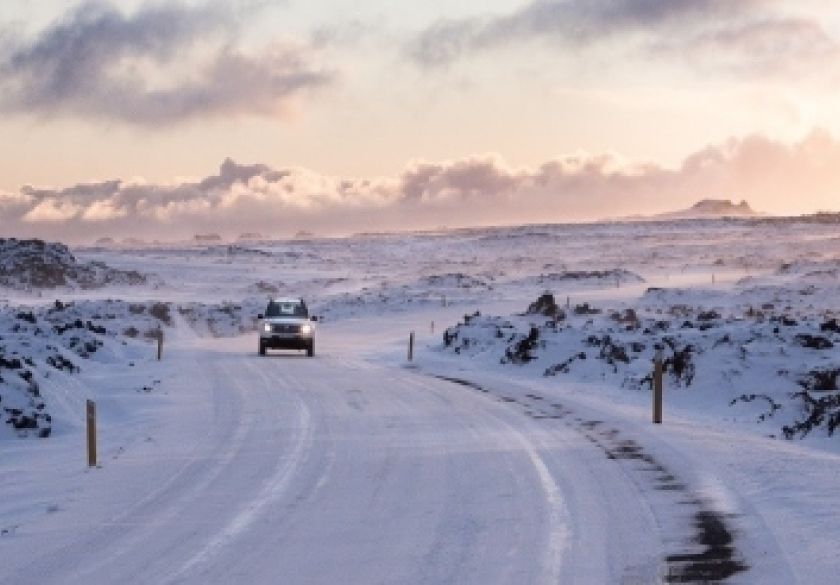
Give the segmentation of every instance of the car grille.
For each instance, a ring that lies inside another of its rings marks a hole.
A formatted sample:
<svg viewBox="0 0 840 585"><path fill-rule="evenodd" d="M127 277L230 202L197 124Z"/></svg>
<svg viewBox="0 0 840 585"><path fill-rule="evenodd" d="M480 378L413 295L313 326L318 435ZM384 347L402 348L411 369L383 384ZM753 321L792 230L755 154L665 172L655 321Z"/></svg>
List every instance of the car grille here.
<svg viewBox="0 0 840 585"><path fill-rule="evenodd" d="M285 333L287 334L292 333L300 333L300 325L292 324L274 324L272 327L272 333Z"/></svg>

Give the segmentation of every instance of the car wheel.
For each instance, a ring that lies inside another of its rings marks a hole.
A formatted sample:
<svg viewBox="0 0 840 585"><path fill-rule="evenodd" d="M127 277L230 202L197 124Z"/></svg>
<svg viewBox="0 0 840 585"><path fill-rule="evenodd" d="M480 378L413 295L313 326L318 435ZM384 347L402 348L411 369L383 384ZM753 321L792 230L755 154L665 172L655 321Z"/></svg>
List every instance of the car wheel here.
<svg viewBox="0 0 840 585"><path fill-rule="evenodd" d="M259 347L259 355L261 356L265 356L266 354L266 348L264 344L260 342Z"/></svg>
<svg viewBox="0 0 840 585"><path fill-rule="evenodd" d="M308 345L307 350L307 356L309 357L313 357L314 355L314 342L313 342Z"/></svg>

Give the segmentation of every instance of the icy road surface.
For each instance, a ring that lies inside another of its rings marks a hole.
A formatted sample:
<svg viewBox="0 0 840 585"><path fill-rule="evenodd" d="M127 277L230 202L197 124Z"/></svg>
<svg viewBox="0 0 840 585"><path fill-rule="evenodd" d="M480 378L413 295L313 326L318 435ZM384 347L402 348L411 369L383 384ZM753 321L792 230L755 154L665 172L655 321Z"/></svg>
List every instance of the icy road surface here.
<svg viewBox="0 0 840 585"><path fill-rule="evenodd" d="M170 342L162 369L164 393L156 410L125 415L126 402L102 406L105 419L101 469L85 470L80 434L63 436L38 449L22 442L0 466L7 498L0 505L0 518L11 518L0 541L0 582L20 584L394 583L631 584L674 582L789 583L826 574L837 547L810 540L822 520L798 524L780 548L781 530L799 510L795 493L782 494L789 504L764 513L745 501L749 490L784 489L784 484L764 485L750 469L768 458L764 443L739 442L739 468L734 470L732 437L695 429L663 439L644 429L618 408L606 413L581 398L559 399L497 377L468 381L441 370L424 372L361 359L346 348L321 347L313 360L290 353L258 358L252 336L231 340L207 340L185 335ZM818 465L776 441L775 465ZM803 563L790 563L796 543L813 548ZM826 454L824 464L836 470L836 456Z"/></svg>

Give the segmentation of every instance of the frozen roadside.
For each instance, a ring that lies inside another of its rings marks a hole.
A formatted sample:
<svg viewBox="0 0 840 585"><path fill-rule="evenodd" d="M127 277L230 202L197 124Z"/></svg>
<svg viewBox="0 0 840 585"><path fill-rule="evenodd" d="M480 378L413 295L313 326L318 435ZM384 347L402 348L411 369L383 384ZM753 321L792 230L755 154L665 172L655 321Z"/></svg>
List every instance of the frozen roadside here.
<svg viewBox="0 0 840 585"><path fill-rule="evenodd" d="M797 442L770 439L723 423L715 425L691 417L691 412L666 412L665 424L654 427L650 422L650 404L616 399L612 393L599 391L595 384L575 384L564 380L527 378L474 366L461 359L425 351L417 360L419 372L456 381L462 391L480 391L548 427L565 426L576 430L603 451L603 455L631 475L653 499L664 502L657 515L660 523L675 529L667 556L679 570L688 555L704 555L703 562L722 563L724 567L735 568L731 563L743 563L745 571L733 571L731 582L752 583L831 582L836 570L834 543L840 541L836 509L840 509L840 496L833 487L840 472L840 456ZM713 527L703 527L703 519L717 518L733 538L731 543Z"/></svg>
<svg viewBox="0 0 840 585"><path fill-rule="evenodd" d="M0 474L4 478L0 511L0 541L6 561L0 568L0 575L12 571L18 562L32 562L32 549L59 551L82 536L105 526L118 525L152 495L161 492L194 459L204 454L208 441L219 431L207 422L213 420L214 400L211 374L197 365L197 352L188 345L173 342L185 330L181 328L167 328L168 342L164 360L156 362L153 344L147 344L148 356L139 356L134 352L120 364L114 358L104 363L86 362L81 374L52 376L44 386L44 391L61 412L61 428L47 440L7 440L3 442L3 456L0 460ZM97 407L99 466L88 469L85 455L84 404L86 399L95 400ZM78 568L95 561L95 549L73 558L55 554L29 566L37 574L39 566L59 562Z"/></svg>

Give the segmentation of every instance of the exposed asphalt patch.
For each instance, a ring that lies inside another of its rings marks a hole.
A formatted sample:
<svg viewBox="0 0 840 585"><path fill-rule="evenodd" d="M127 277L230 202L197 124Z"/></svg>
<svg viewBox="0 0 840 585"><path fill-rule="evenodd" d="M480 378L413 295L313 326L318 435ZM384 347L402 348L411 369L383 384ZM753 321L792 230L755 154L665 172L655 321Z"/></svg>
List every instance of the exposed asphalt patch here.
<svg viewBox="0 0 840 585"><path fill-rule="evenodd" d="M520 401L508 396L500 396L502 402L519 403L526 415L536 420L549 419L560 420L569 427L577 431L589 442L602 451L607 459L641 464L630 468L637 473L641 473L646 481L655 491L668 495L675 505L693 509L689 513L692 518L693 533L680 539L684 544L685 549L666 555L664 560L666 568L664 579L665 583L706 584L723 583L732 576L747 571L750 567L741 560L735 542L734 533L728 524L728 519L732 517L716 510L705 500L634 440L621 438L619 430L607 427L603 421L583 419L559 402L548 403L542 395L526 394L527 401ZM486 394L491 392L479 384L464 379L441 376L433 376L439 379L464 386Z"/></svg>
<svg viewBox="0 0 840 585"><path fill-rule="evenodd" d="M439 375L435 375L434 377L442 380L468 387L483 393L488 393L489 391L478 384L474 383L470 381L458 378L450 377Z"/></svg>
<svg viewBox="0 0 840 585"><path fill-rule="evenodd" d="M694 520L696 534L695 543L703 548L699 552L669 555L666 559L668 566L667 583L719 583L731 576L747 570L748 566L736 559L732 532L727 528L725 518L722 514L708 510L701 510L695 513Z"/></svg>

